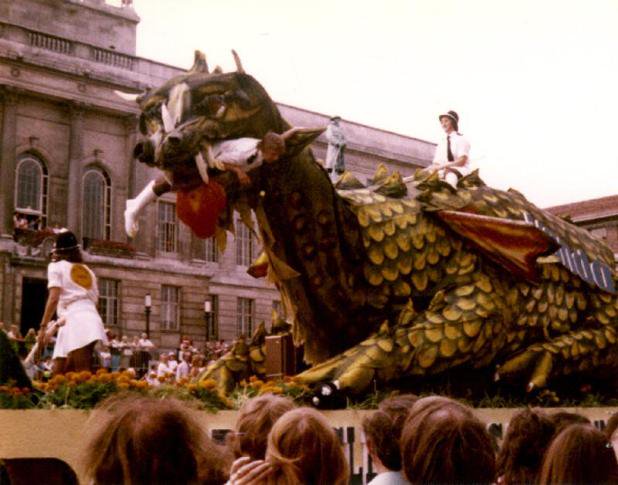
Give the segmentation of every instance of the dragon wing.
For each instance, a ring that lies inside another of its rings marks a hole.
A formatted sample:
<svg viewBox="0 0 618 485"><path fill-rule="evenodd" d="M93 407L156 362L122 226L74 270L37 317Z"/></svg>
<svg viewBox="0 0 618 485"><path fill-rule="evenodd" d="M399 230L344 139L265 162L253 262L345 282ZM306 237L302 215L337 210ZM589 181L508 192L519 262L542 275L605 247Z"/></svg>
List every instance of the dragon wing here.
<svg viewBox="0 0 618 485"><path fill-rule="evenodd" d="M503 191L486 186L479 177L476 171L461 179L455 191L450 185L437 181L425 181L419 185L421 192L417 198L427 210L437 211L454 210L463 213L522 222L541 231L554 241L557 249L556 256L558 261L570 271L589 283L609 292L615 293L614 281L615 277L613 269L615 265L614 254L606 244L592 236L588 231L537 207L526 199L522 194L512 189ZM471 228L477 224L473 217L467 219L471 224L469 238L473 242L480 237L479 231ZM458 226L467 225L462 221L467 218L462 215L458 221ZM448 214L443 220L453 216Z"/></svg>

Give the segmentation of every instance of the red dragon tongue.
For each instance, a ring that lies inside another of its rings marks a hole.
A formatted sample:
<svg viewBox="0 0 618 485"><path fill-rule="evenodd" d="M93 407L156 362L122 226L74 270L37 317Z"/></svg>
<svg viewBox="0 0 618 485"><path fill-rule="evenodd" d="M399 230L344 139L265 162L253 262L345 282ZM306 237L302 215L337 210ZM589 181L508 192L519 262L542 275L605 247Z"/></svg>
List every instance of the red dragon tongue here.
<svg viewBox="0 0 618 485"><path fill-rule="evenodd" d="M205 239L214 235L217 221L219 215L226 206L226 195L225 191L221 185L212 180L207 184L203 184L196 188L191 190L177 192L177 202L176 209L179 219L189 227L197 237Z"/></svg>

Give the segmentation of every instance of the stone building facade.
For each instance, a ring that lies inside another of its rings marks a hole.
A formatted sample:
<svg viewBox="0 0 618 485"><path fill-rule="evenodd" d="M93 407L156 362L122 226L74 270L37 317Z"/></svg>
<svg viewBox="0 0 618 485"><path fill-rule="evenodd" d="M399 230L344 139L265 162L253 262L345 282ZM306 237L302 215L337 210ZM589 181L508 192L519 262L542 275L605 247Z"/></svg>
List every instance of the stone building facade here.
<svg viewBox="0 0 618 485"><path fill-rule="evenodd" d="M0 0L0 321L21 325L22 331L38 326L45 302L47 257L53 228L68 227L84 242L86 260L98 276L101 295L100 310L106 325L124 334L134 335L146 329L145 298L148 293L153 301L148 324L154 341L163 348L175 347L183 334L199 343L206 339L205 302L211 302L213 331L219 338L230 339L269 318L280 297L273 287L246 274L247 265L260 251L248 230L239 230L236 241L230 236L225 254L217 255L211 241L198 240L176 218L173 195L166 195L146 210L137 239L129 242L124 232L123 217L126 199L134 196L156 174L130 157L137 135L136 124L137 106L114 95L115 90L136 93L159 84L179 73L181 69L135 56L136 27L140 19L127 1L122 8L109 5L102 0ZM434 144L346 121L342 125L348 140L346 159L349 169L362 179L373 173L378 162L384 162L406 175L430 162L435 148ZM280 104L284 116L292 125L325 126L330 116ZM318 158L324 158L327 143L321 137L313 146Z"/></svg>

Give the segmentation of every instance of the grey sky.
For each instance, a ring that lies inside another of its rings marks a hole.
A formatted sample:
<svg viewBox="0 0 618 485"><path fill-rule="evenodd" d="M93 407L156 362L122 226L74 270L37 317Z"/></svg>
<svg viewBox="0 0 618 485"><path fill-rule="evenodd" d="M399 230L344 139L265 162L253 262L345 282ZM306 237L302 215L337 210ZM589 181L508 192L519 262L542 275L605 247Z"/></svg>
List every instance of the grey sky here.
<svg viewBox="0 0 618 485"><path fill-rule="evenodd" d="M460 130L472 141L472 157L486 182L501 188L515 187L539 205L546 206L618 193L618 159L616 129L618 70L618 0L569 1L539 0L498 1L494 0L384 0L380 2L337 0L292 1L288 0L134 0L134 6L142 21L138 29L138 55L187 68L192 64L193 50L198 48L206 52L210 64L233 70L230 48L238 50L246 70L256 77L277 101L436 142L443 135L437 120L438 113L454 108L461 116Z"/></svg>

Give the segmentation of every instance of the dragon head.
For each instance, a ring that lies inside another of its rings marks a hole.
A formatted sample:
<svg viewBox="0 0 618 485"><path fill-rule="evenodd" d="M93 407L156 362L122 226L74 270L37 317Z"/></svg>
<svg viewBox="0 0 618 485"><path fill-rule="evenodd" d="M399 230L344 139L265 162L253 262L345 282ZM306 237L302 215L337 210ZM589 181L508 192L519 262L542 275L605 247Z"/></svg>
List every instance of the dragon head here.
<svg viewBox="0 0 618 485"><path fill-rule="evenodd" d="M170 176L175 186L181 187L195 185L200 179L206 179L213 169L205 165L201 154L208 145L219 141L246 137L262 139L269 131L280 133L289 128L266 91L252 76L246 74L236 52L232 51L237 68L235 72L223 73L219 67L210 72L204 54L196 50L194 64L188 72L174 77L158 88L144 93L136 99L142 112L139 118L139 128L143 137L134 148L134 155L139 161L162 170ZM310 137L301 133L288 142L284 158L299 152L306 144L317 137L318 133ZM217 180L224 185L237 185L234 177L223 177Z"/></svg>

